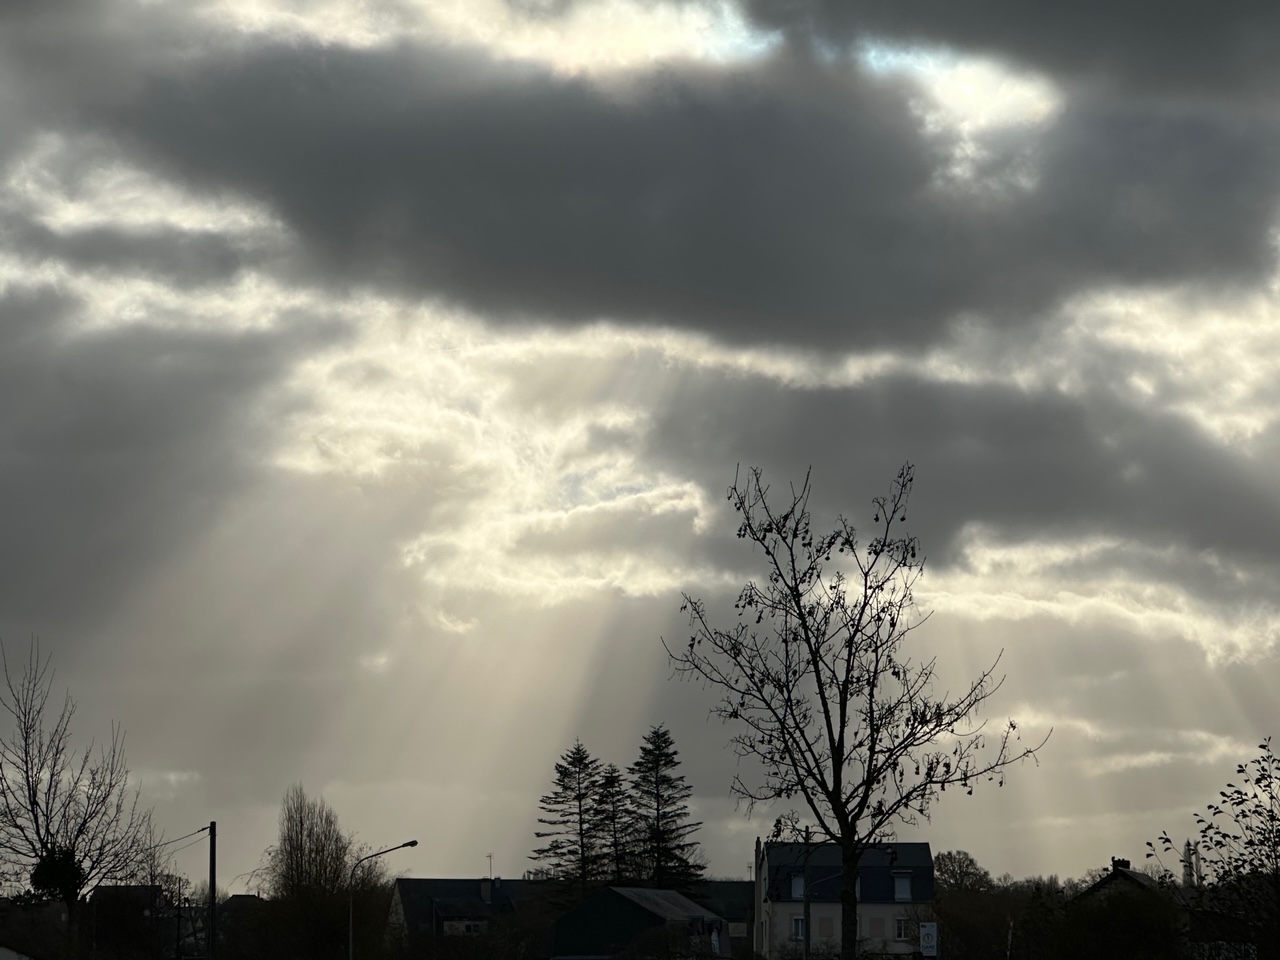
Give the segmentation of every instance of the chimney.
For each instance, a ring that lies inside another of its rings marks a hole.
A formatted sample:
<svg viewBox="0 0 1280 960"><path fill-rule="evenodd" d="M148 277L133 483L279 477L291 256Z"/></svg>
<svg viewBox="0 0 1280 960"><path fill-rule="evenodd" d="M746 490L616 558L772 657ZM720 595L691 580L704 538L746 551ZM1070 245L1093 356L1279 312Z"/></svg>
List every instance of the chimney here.
<svg viewBox="0 0 1280 960"><path fill-rule="evenodd" d="M1184 844L1183 857L1182 882L1184 889L1191 889L1195 884L1195 879L1193 859L1193 846L1188 838Z"/></svg>
<svg viewBox="0 0 1280 960"><path fill-rule="evenodd" d="M1129 860L1112 857L1111 862L1112 871L1115 872L1121 869L1127 870L1132 868Z"/></svg>
<svg viewBox="0 0 1280 960"><path fill-rule="evenodd" d="M491 903L491 881L487 878L480 880L480 896L483 902L487 904Z"/></svg>

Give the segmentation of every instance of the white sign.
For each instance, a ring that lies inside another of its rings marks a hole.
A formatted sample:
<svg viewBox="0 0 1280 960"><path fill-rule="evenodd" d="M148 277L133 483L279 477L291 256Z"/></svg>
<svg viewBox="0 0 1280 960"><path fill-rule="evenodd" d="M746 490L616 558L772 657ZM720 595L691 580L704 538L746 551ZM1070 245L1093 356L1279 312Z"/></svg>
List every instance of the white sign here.
<svg viewBox="0 0 1280 960"><path fill-rule="evenodd" d="M933 922L919 923L921 955L928 957L938 957L938 938L937 923Z"/></svg>

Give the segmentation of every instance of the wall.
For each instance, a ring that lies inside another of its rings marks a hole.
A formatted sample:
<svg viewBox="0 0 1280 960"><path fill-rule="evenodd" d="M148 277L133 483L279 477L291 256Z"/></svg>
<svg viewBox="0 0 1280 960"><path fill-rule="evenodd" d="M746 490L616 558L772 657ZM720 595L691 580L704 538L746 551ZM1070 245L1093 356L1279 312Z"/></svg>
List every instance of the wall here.
<svg viewBox="0 0 1280 960"><path fill-rule="evenodd" d="M925 905L901 903L859 903L859 932L867 951L886 954L911 954L918 950L918 931L914 925L920 921L932 919L932 911ZM771 960L801 955L802 942L791 939L792 918L803 916L803 903L795 901L776 901L766 904L761 930L762 955ZM839 903L810 903L812 934L810 942L812 955L816 956L838 953L841 941L841 907ZM895 939L896 922L901 917L913 922L909 940L901 941ZM820 936L830 929L830 937Z"/></svg>

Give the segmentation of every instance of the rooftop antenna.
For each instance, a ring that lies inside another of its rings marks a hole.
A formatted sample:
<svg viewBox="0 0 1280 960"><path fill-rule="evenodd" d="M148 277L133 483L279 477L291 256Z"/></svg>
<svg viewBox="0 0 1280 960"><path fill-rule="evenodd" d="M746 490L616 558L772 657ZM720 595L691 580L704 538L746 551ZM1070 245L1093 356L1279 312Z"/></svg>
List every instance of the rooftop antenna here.
<svg viewBox="0 0 1280 960"><path fill-rule="evenodd" d="M489 864L489 877L492 878L493 874L493 853L488 853L487 857Z"/></svg>

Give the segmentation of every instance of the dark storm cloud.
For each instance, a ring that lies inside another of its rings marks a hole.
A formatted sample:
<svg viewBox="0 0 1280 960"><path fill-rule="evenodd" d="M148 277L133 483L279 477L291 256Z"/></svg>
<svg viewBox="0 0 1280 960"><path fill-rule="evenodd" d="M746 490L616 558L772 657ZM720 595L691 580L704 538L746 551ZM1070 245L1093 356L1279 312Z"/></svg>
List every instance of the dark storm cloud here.
<svg viewBox="0 0 1280 960"><path fill-rule="evenodd" d="M1117 538L1122 543L1083 560L1066 575L1118 573L1174 582L1206 602L1231 607L1269 593L1280 580L1280 513L1271 481L1248 461L1225 456L1215 442L1182 418L1143 411L1104 396L1081 399L1002 386L934 383L905 376L886 378L856 388L795 391L760 380L706 374L670 394L657 416L643 456L699 479L706 490L723 490L733 478L733 463L761 465L778 490L801 477L805 464L813 464L814 506L830 515L841 509L856 522L865 522L871 498L884 492L903 461L918 465L912 520L935 569L958 561L959 532L966 523L984 523L1010 544L1079 537ZM1230 569L1215 570L1200 553L1207 550L1249 571L1255 582L1239 582Z"/></svg>
<svg viewBox="0 0 1280 960"><path fill-rule="evenodd" d="M0 607L5 611L0 637L37 632L54 638L82 635L145 573L159 569L175 546L196 535L254 469L271 433L256 407L302 344L317 342L320 332L219 334L171 331L138 326L90 332L73 330L87 305L49 291L10 289L0 301L0 431L0 523Z"/></svg>
<svg viewBox="0 0 1280 960"><path fill-rule="evenodd" d="M576 322L601 317L695 327L732 340L854 344L927 342L960 312L976 310L1005 322L1022 322L1077 290L1099 284L1198 280L1228 282L1255 280L1272 266L1269 242L1278 178L1272 126L1253 117L1131 101L1073 101L1042 135L1029 129L992 142L987 171L1032 158L1037 186L989 191L937 184L952 144L946 136L924 134L909 105L913 87L789 52L749 65L712 70L680 65L605 85L433 48L361 52L293 46L198 62L188 73L155 82L100 124L153 164L197 190L238 190L270 205L303 240L320 277L381 282L454 299L491 316Z"/></svg>
<svg viewBox="0 0 1280 960"><path fill-rule="evenodd" d="M1192 92L1223 93L1255 92L1270 95L1280 74L1280 8L1266 0L1240 0L1223 4L1139 0L1117 4L1100 0L1063 4L1030 4L1012 0L982 0L961 4L940 0L739 0L742 7L759 25L805 37L840 41L868 38L906 43L937 44L1018 61L1054 75L1115 81L1145 90L1177 94Z"/></svg>

